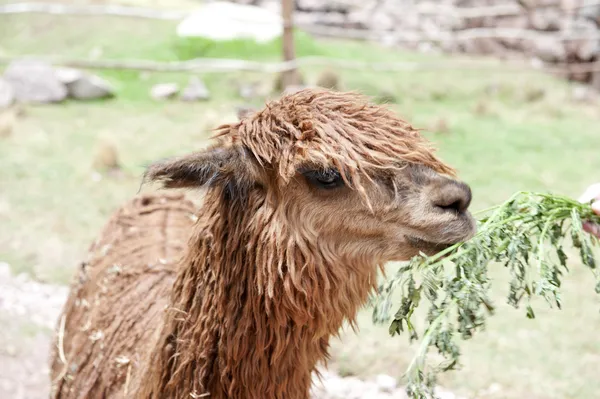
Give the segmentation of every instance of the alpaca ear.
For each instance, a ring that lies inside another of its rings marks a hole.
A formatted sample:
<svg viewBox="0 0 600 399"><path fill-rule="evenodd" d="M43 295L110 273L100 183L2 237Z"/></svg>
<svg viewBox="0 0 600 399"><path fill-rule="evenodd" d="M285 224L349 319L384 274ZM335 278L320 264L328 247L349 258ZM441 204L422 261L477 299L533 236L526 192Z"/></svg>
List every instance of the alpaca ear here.
<svg viewBox="0 0 600 399"><path fill-rule="evenodd" d="M177 158L155 162L148 167L144 175L143 182L160 182L164 188L197 188L205 186L209 187L220 184L246 187L255 184L255 168L248 154L242 147L212 147L200 152Z"/></svg>

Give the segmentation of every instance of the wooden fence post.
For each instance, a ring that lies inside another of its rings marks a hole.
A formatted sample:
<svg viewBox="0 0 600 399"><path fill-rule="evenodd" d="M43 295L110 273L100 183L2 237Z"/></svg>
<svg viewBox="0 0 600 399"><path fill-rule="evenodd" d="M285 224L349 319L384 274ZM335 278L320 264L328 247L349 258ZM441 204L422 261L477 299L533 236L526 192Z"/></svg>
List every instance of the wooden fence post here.
<svg viewBox="0 0 600 399"><path fill-rule="evenodd" d="M294 33L293 30L294 26L293 22L294 0L282 0L283 34L282 40L283 46L283 57L285 62L294 61L295 59ZM282 87L283 91L287 87L300 84L300 78L297 68L293 68L283 72L281 78Z"/></svg>

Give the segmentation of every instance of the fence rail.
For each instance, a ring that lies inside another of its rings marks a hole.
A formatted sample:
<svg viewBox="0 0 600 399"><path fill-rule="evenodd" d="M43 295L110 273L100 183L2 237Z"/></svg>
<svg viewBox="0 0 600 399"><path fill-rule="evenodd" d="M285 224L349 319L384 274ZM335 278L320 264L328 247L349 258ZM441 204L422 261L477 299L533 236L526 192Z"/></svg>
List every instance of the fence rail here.
<svg viewBox="0 0 600 399"><path fill-rule="evenodd" d="M539 70L557 74L594 72L600 70L600 61L592 63L564 64L527 63L522 60L516 60L499 61L479 59L456 60L421 62L363 62L323 57L300 57L292 61L282 62L262 62L233 59L212 59L206 58L175 62L159 62L144 60L93 60L30 55L22 57L14 57L0 56L0 64L6 64L16 60L40 60L59 66L88 69L130 70L160 72L233 72L240 71L249 72L276 73L288 71L301 67L334 67L338 69L381 72L459 70L479 70L503 72L520 72L530 70Z"/></svg>
<svg viewBox="0 0 600 399"><path fill-rule="evenodd" d="M37 13L59 15L101 16L113 16L161 20L179 20L185 18L189 13L182 10L167 10L115 5L73 5L57 3L13 3L9 4L0 5L0 14L24 14Z"/></svg>

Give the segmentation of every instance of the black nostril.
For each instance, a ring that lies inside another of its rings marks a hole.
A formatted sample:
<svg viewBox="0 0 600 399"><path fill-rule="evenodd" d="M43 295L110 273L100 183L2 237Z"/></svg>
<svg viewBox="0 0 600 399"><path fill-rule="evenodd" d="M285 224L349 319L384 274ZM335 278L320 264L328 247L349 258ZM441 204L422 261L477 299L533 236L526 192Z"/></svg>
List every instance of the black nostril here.
<svg viewBox="0 0 600 399"><path fill-rule="evenodd" d="M471 190L469 186L463 183L450 180L445 184L439 188L438 194L432 204L443 211L449 211L461 213L465 213L469 206L472 198Z"/></svg>
<svg viewBox="0 0 600 399"><path fill-rule="evenodd" d="M464 201L460 200L457 200L447 205L439 205L437 206L445 210L452 210L460 212L462 212L465 207L464 206L462 203Z"/></svg>

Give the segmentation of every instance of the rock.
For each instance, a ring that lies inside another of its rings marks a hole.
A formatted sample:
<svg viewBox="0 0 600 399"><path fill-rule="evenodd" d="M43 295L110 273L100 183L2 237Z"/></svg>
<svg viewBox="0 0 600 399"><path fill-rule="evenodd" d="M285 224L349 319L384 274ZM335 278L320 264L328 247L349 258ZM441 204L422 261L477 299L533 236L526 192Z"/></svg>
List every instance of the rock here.
<svg viewBox="0 0 600 399"><path fill-rule="evenodd" d="M88 74L79 70L71 68L55 68L45 63L34 61L22 61L12 67L10 65L4 76L15 89L17 99L24 102L46 103L62 101L67 97L84 100L112 97L114 93L109 83L97 76Z"/></svg>
<svg viewBox="0 0 600 399"><path fill-rule="evenodd" d="M31 60L13 61L7 68L4 74L5 81L9 83L14 91L14 96L17 101L28 103L36 103L40 104L55 103L65 100L68 94L67 88L58 78L53 67L45 62Z"/></svg>
<svg viewBox="0 0 600 399"><path fill-rule="evenodd" d="M117 148L113 143L106 141L100 141L96 146L93 162L93 168L97 171L106 171L118 169L120 168L120 165Z"/></svg>
<svg viewBox="0 0 600 399"><path fill-rule="evenodd" d="M184 89L180 95L180 100L190 102L197 101L205 101L210 99L210 93L204 82L197 77L193 76L195 77L190 78L188 85Z"/></svg>
<svg viewBox="0 0 600 399"><path fill-rule="evenodd" d="M577 58L582 61L591 61L596 58L600 55L600 40L586 40L578 46L577 53Z"/></svg>
<svg viewBox="0 0 600 399"><path fill-rule="evenodd" d="M15 94L13 89L11 85L4 79L0 76L0 112L10 107L14 104L15 100Z"/></svg>
<svg viewBox="0 0 600 399"><path fill-rule="evenodd" d="M153 86L150 91L150 96L155 100L163 100L172 98L179 92L180 88L177 83L161 83Z"/></svg>
<svg viewBox="0 0 600 399"><path fill-rule="evenodd" d="M462 47L463 47L461 43L457 41L441 41L443 42L439 43L439 47L443 52L448 53L458 53L462 51Z"/></svg>
<svg viewBox="0 0 600 399"><path fill-rule="evenodd" d="M239 96L244 99L252 99L258 97L259 95L258 91L259 87L259 83L245 83L239 85L238 90Z"/></svg>
<svg viewBox="0 0 600 399"><path fill-rule="evenodd" d="M589 61L591 60L600 54L600 39L598 39L598 30L594 22L588 21L590 20L580 18L573 21L571 25L572 32L577 35L588 36L590 37L597 36L593 39L584 39L572 41L569 47L578 59L582 61Z"/></svg>
<svg viewBox="0 0 600 399"><path fill-rule="evenodd" d="M244 99L251 99L255 97L255 87L252 85L248 85L244 84L239 87L239 96Z"/></svg>
<svg viewBox="0 0 600 399"><path fill-rule="evenodd" d="M79 79L83 76L83 72L79 70L72 68L58 67L60 68L55 68L55 73L57 77L60 82L66 85L73 83Z"/></svg>
<svg viewBox="0 0 600 399"><path fill-rule="evenodd" d="M388 375L381 374L377 376L376 375L375 381L380 391L384 392L391 393L396 390L397 386L397 382L396 379Z"/></svg>
<svg viewBox="0 0 600 399"><path fill-rule="evenodd" d="M463 44L464 51L467 53L486 54L488 55L493 54L500 54L506 51L504 47L499 40L492 38L474 38L474 39L466 41Z"/></svg>
<svg viewBox="0 0 600 399"><path fill-rule="evenodd" d="M600 4L595 0L583 0L581 7L577 11L577 16L588 19L596 23L600 28Z"/></svg>
<svg viewBox="0 0 600 399"><path fill-rule="evenodd" d="M532 50L537 57L546 62L564 62L567 57L567 53L564 46L562 42L549 37L541 37L534 42Z"/></svg>
<svg viewBox="0 0 600 399"><path fill-rule="evenodd" d="M516 29L527 29L530 23L527 15L523 13L523 14L512 16L501 16L496 19L495 23L495 27L499 28ZM523 42L521 38L506 37L497 39L508 48L518 50L523 50Z"/></svg>
<svg viewBox="0 0 600 399"><path fill-rule="evenodd" d="M595 71L594 73L593 71L592 77L590 82L590 86L600 92L600 71Z"/></svg>
<svg viewBox="0 0 600 399"><path fill-rule="evenodd" d="M343 26L346 21L346 17L344 14L336 13L323 13L301 12L297 12L294 16L294 21L300 25L313 25L332 26L336 27Z"/></svg>
<svg viewBox="0 0 600 399"><path fill-rule="evenodd" d="M586 86L581 85L577 85L573 87L571 97L573 101L582 103L583 102L590 102L593 98L593 94L590 88Z"/></svg>
<svg viewBox="0 0 600 399"><path fill-rule="evenodd" d="M236 83L239 96L244 99L249 100L259 98L263 98L267 97L270 93L272 89L268 81L259 80L261 81L241 82Z"/></svg>
<svg viewBox="0 0 600 399"><path fill-rule="evenodd" d="M318 78L316 84L321 87L329 89L338 90L340 89L340 81L339 77L337 73L331 70L325 70Z"/></svg>
<svg viewBox="0 0 600 399"><path fill-rule="evenodd" d="M114 97L114 90L108 82L98 76L85 73L82 73L78 76L70 76L74 79L66 84L69 97L80 100L94 100Z"/></svg>
<svg viewBox="0 0 600 399"><path fill-rule="evenodd" d="M372 19L371 20L372 7L362 7L349 13L346 17L346 22L349 27L357 29L371 29Z"/></svg>
<svg viewBox="0 0 600 399"><path fill-rule="evenodd" d="M561 29L562 20L563 18L560 10L553 8L541 8L533 10L531 13L530 22L531 28L542 31L557 31Z"/></svg>
<svg viewBox="0 0 600 399"><path fill-rule="evenodd" d="M215 1L203 5L180 22L177 28L177 35L181 37L202 37L213 40L251 39L260 43L269 42L282 35L283 27L283 21L280 15L271 11L252 5L237 4L223 1Z"/></svg>
<svg viewBox="0 0 600 399"><path fill-rule="evenodd" d="M428 53L433 53L437 52L438 47L435 44L427 42L422 42L417 44L417 50L418 52L427 54Z"/></svg>

